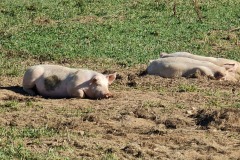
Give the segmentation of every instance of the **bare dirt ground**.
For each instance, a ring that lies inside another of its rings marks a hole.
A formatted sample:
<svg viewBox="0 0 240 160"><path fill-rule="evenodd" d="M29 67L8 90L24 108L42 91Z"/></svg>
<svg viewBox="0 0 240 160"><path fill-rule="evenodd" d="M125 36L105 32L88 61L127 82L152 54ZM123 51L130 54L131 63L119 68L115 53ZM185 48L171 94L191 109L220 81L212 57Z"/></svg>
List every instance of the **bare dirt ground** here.
<svg viewBox="0 0 240 160"><path fill-rule="evenodd" d="M239 98L240 92L239 88L240 83L220 82L204 78L200 79L165 79L157 76L141 75L141 72L145 66L129 68L113 67L109 70L105 71L104 67L98 69L98 71L107 73L117 71L118 75L117 79L109 89L115 94L113 98L100 100L78 99L46 99L39 96L33 97L24 94L21 87L22 77L0 77L0 103L2 107L8 101L14 100L18 102L18 107L14 109L5 108L5 111L0 113L0 126L5 127L13 126L21 128L30 126L35 128L47 126L61 133L51 137L40 137L38 142L33 138L24 138L24 146L32 152L44 153L51 148L62 146L68 149L58 151L60 155L78 159L82 158L87 159L101 159L107 154L113 154L116 159L214 159L218 160L223 159L240 159L240 102Z"/></svg>

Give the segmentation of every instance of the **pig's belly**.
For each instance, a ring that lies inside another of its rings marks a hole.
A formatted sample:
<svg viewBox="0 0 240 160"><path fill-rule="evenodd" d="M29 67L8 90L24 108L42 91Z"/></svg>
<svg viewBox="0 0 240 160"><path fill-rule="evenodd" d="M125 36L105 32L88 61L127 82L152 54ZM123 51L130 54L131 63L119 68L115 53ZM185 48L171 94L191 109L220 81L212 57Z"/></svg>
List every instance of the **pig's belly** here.
<svg viewBox="0 0 240 160"><path fill-rule="evenodd" d="M57 82L52 83L51 81L47 82L46 80L42 79L36 82L36 88L39 94L45 97L58 98L67 98L71 96L68 94L67 87L67 81L65 80Z"/></svg>
<svg viewBox="0 0 240 160"><path fill-rule="evenodd" d="M160 76L168 78L171 78L182 77L183 73L187 71L188 70L188 66L185 64L179 63L175 63L175 62L173 63L163 63L161 67L158 69L160 69L159 72Z"/></svg>

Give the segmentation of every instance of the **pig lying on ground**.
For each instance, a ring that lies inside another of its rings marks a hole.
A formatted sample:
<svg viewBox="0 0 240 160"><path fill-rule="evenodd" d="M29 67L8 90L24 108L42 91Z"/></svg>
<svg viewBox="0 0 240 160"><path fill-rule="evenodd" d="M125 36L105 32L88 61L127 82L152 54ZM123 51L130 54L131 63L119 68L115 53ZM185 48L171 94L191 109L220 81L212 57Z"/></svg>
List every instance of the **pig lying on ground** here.
<svg viewBox="0 0 240 160"><path fill-rule="evenodd" d="M107 98L112 96L108 89L108 85L114 81L116 77L116 73L107 75L102 74L91 70L79 69L75 69L61 66L57 65L35 65L37 66L32 66L28 68L24 75L23 80L23 87L24 91L25 91L31 95L36 95L35 88L39 94L45 97L58 98L63 98L74 97L83 98L87 97L92 99L96 99Z"/></svg>
<svg viewBox="0 0 240 160"><path fill-rule="evenodd" d="M205 76L206 76L212 79L216 79L227 80L227 78L232 78L232 77L228 72L226 68L218 66L210 62L197 60L185 57L168 57L166 58L161 58L156 60L152 60L150 64L147 68L147 73L151 75L158 75L162 77L168 78L185 77L195 77L197 73L198 74Z"/></svg>
<svg viewBox="0 0 240 160"><path fill-rule="evenodd" d="M165 53L161 53L160 56L160 58L173 57L185 57L197 60L203 61L207 61L215 64L221 67L225 67L230 73L230 71L234 71L236 73L237 79L240 78L240 63L236 61L228 59L222 58L208 57L196 55L186 52L176 52L174 53L169 54Z"/></svg>

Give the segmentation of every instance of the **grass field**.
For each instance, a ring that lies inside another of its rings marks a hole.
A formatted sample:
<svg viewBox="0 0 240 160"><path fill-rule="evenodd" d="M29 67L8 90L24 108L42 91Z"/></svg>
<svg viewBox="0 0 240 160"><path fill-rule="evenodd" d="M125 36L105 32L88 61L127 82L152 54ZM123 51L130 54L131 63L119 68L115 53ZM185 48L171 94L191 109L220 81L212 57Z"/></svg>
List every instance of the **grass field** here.
<svg viewBox="0 0 240 160"><path fill-rule="evenodd" d="M195 54L219 57L224 57L240 61L240 0L215 0L211 1L201 0L82 0L0 0L0 81L5 80L2 85L10 83L12 78L16 81L20 79L28 65L39 63L47 63L68 64L74 67L85 67L102 70L110 68L125 70L138 65L147 64L150 59L156 59L161 52L187 51ZM94 134L86 131L78 133L73 129L65 130L55 125L74 125L63 123L70 118L77 119L98 111L93 105L102 106L104 102L85 102L83 108L73 108L64 112L66 108L77 102L68 100L65 106L51 108L49 114L39 118L41 122L33 126L24 123L23 127L17 122L9 122L6 128L1 120L0 135L0 159L71 159L80 153L76 151L80 148L78 139L80 134L83 140L93 142L95 151L101 153L100 159L123 159L117 151L105 151L92 141L99 138L98 131L94 130ZM224 107L235 106L232 108L239 108L239 93L234 95L226 85L223 91L213 88L202 89L201 85L193 83L189 85L184 83L176 87L174 91L168 91L167 85L158 90L154 90L147 84L141 88L135 88L136 91L155 91L160 95L167 93L181 92L192 94L201 94L199 99L207 99L206 106ZM33 115L47 112L49 106L59 104L56 100L48 105L48 100L44 101L39 98L34 99L22 98L15 99L11 97L0 103L0 113L9 115L20 112L27 113L29 109ZM159 105L158 101L148 101L141 104L142 108L152 109ZM175 106L180 110L189 107L191 103L177 102ZM49 126L45 119L50 118L54 123ZM63 119L54 121L56 116L62 116ZM91 157L91 153L86 152L85 157ZM121 83L114 86L118 91ZM142 159L137 153L134 157ZM8 82L2 77L8 77ZM88 143L84 146L91 148ZM160 107L161 112L166 110ZM70 138L75 143L70 143ZM120 131L114 129L114 133ZM204 133L206 140L208 135ZM136 104L129 102L132 106ZM142 102L142 98L137 100ZM225 98L230 96L230 100ZM106 101L106 105L111 102Z"/></svg>
<svg viewBox="0 0 240 160"><path fill-rule="evenodd" d="M175 0L177 1L157 0L130 1L122 0L117 1L107 0L102 1L88 0L72 0L68 1L64 0L21 0L2 0L0 3L0 33L1 37L0 42L1 64L1 75L4 75L6 71L2 71L6 69L16 61L27 58L33 57L43 61L60 60L66 58L74 59L75 57L99 58L101 59L110 58L116 61L115 62L124 66L130 66L140 63L147 63L149 59L153 59L157 58L160 52L188 51L196 54L231 58L240 61L239 44L240 7L239 9L240 2L237 0L219 0L209 2L201 1L194 3L188 0L186 1ZM13 71L13 75L18 74Z"/></svg>

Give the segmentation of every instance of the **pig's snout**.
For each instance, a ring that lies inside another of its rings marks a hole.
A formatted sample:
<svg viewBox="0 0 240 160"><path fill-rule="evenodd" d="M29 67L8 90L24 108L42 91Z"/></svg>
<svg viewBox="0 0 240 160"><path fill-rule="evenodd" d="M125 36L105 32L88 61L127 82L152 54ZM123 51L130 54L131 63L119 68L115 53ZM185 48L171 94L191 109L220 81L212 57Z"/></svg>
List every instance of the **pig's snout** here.
<svg viewBox="0 0 240 160"><path fill-rule="evenodd" d="M113 94L111 93L106 93L105 95L104 93L104 98L109 98L113 97Z"/></svg>

